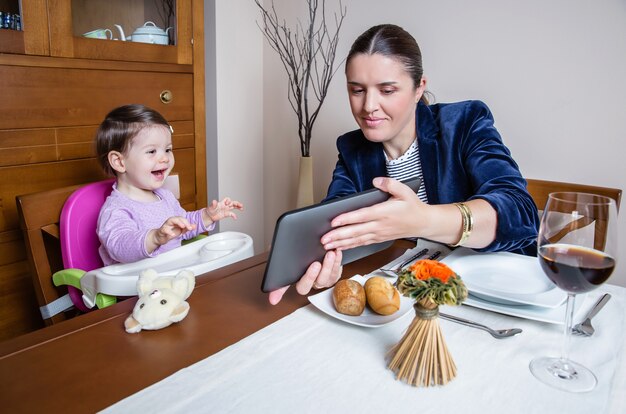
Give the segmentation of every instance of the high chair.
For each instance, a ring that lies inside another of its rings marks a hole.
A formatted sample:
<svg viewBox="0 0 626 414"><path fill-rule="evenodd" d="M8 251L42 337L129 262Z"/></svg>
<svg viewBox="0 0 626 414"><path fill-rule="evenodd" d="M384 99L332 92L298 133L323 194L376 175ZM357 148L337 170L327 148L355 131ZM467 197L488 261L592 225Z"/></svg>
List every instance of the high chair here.
<svg viewBox="0 0 626 414"><path fill-rule="evenodd" d="M96 231L99 212L106 199L111 194L114 178L88 184L73 192L66 201L61 212L59 224L62 259L64 269L53 273L53 282L55 286L67 285L69 297L73 306L84 313L92 310L84 305L80 288L80 279L85 272L104 266L98 251L100 244ZM116 298L108 295L101 295L98 302L98 307L103 308L116 302Z"/></svg>
<svg viewBox="0 0 626 414"><path fill-rule="evenodd" d="M73 306L84 313L90 310L83 303L79 280L86 271L104 266L98 254L99 241L96 232L96 227L99 210L112 189L113 178L85 185L72 186L16 197L21 227L23 231L36 295L42 317L47 324L59 322L66 319L64 312ZM100 299L102 305L114 303L116 298L104 296ZM58 288L63 285L67 285L67 295L64 288Z"/></svg>
<svg viewBox="0 0 626 414"><path fill-rule="evenodd" d="M47 324L60 322L65 319L64 312L72 306L83 312L91 311L94 306L101 308L116 303L116 296L136 296L136 280L140 272L148 268L154 268L161 275L173 274L185 268L198 275L253 255L252 239L243 233L225 232L202 238L193 238L199 243L191 243L153 258L144 259L134 263L120 264L104 267L98 252L99 244L96 228L100 208L111 191L113 179L80 186L74 186L17 197L17 205L33 276L34 286L42 317ZM178 175L169 176L166 186L179 198Z"/></svg>
<svg viewBox="0 0 626 414"><path fill-rule="evenodd" d="M66 201L61 212L59 225L61 250L64 269L53 274L53 282L55 286L66 285L71 304L81 311L86 312L93 310L84 304L80 283L80 279L85 272L104 267L98 251L100 244L96 231L99 212L106 199L111 194L114 178L85 185L72 193ZM164 187L171 191L178 199L180 196L178 176L174 174L167 177ZM96 304L98 308L103 308L116 302L116 297L99 293ZM65 304L68 300L64 299Z"/></svg>

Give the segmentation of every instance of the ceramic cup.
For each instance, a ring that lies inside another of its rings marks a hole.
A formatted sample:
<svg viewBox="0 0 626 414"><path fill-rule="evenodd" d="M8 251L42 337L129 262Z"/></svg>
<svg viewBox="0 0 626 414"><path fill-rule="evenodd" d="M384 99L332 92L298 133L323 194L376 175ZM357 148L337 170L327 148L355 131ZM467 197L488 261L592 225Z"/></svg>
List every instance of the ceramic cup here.
<svg viewBox="0 0 626 414"><path fill-rule="evenodd" d="M96 29L89 32L83 34L84 37L98 39L112 39L112 31L108 29Z"/></svg>

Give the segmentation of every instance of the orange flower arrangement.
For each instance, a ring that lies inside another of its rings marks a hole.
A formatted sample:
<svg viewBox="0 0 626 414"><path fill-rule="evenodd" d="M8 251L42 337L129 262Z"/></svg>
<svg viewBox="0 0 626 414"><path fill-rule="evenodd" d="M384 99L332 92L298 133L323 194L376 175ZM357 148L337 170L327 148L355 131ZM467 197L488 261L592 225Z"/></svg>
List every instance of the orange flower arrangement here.
<svg viewBox="0 0 626 414"><path fill-rule="evenodd" d="M456 366L446 346L437 318L439 305L460 305L468 295L467 289L459 276L445 264L434 260L421 260L416 262L407 269L400 273L396 284L400 293L415 300L414 308L416 316L399 343L390 350L391 357L388 367L396 373L396 378L404 381L414 386L425 386L444 385L456 377Z"/></svg>
<svg viewBox="0 0 626 414"><path fill-rule="evenodd" d="M460 277L449 267L444 263L434 260L428 260L424 259L416 262L404 271L400 273L397 284L398 290L404 295L413 298L418 302L427 298L437 305L447 304L450 305L460 305L467 297L468 292Z"/></svg>
<svg viewBox="0 0 626 414"><path fill-rule="evenodd" d="M432 277L439 279L443 283L448 283L448 280L452 277L456 277L456 274L445 264L435 260L428 260L426 259L415 262L408 268L418 279L424 281Z"/></svg>

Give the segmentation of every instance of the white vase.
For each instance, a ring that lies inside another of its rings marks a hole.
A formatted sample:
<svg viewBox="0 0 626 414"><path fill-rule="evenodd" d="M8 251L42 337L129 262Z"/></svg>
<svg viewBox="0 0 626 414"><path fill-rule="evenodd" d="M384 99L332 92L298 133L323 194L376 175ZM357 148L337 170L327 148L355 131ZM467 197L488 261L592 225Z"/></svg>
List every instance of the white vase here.
<svg viewBox="0 0 626 414"><path fill-rule="evenodd" d="M300 160L298 184L297 193L296 208L305 207L314 204L313 197L313 159L310 157L301 157Z"/></svg>

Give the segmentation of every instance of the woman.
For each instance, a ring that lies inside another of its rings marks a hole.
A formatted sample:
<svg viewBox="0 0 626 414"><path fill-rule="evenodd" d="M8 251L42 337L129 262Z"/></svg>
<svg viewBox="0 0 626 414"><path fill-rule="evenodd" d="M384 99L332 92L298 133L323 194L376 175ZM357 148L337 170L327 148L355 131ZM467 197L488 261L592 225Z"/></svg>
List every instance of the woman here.
<svg viewBox="0 0 626 414"><path fill-rule="evenodd" d="M483 251L513 251L518 253L535 254L538 220L537 208L526 190L526 183L495 127L492 115L486 105L478 101L429 105L424 95L428 79L423 74L420 50L414 38L400 27L387 24L370 28L354 42L346 60L347 86L352 113L360 129L341 136L337 141L339 157L328 192L327 200L376 187L391 194L388 201L366 208L340 215L332 221L332 230L322 236L321 241L327 251L323 261L312 263L295 287L300 294L307 294L311 289L332 286L341 276L341 250L388 240L410 237L420 237L456 246L461 245ZM398 180L416 176L422 176L422 185L417 194ZM270 303L277 304L287 288L270 292Z"/></svg>

